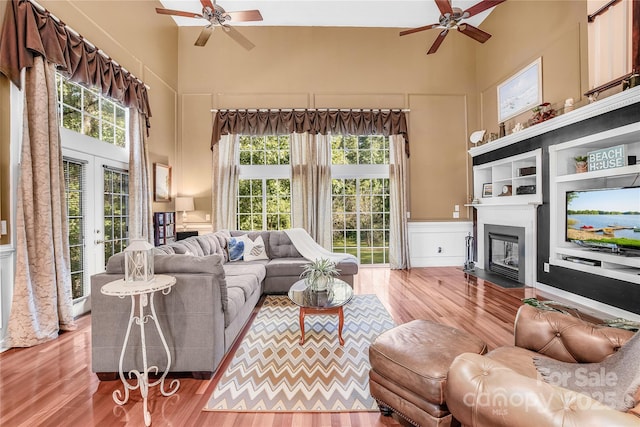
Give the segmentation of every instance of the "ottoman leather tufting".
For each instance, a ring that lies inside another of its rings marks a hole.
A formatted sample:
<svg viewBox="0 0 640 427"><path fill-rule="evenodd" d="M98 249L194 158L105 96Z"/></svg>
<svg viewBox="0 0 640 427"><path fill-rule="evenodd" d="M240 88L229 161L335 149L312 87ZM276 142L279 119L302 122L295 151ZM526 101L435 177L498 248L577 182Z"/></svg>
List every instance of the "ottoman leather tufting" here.
<svg viewBox="0 0 640 427"><path fill-rule="evenodd" d="M425 320L413 320L382 333L372 344L369 349L369 356L371 368L369 373L371 394L377 401L383 413L389 413L390 409L417 426L448 426L455 425L446 406L444 391L446 384L448 370L454 358L461 354L469 352L483 354L487 351L486 345L482 340L468 333L452 327Z"/></svg>

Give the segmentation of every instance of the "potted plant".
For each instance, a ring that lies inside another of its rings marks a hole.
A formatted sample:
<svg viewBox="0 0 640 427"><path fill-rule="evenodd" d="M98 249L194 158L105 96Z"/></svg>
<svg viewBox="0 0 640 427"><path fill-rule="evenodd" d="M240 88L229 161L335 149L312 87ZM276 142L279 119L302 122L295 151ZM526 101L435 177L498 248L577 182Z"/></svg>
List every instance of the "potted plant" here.
<svg viewBox="0 0 640 427"><path fill-rule="evenodd" d="M324 258L318 258L303 267L304 269L300 276L313 291L326 291L328 284L332 281L334 277L339 275L339 271L336 267L336 264L331 260Z"/></svg>
<svg viewBox="0 0 640 427"><path fill-rule="evenodd" d="M576 171L576 173L580 173L587 172L588 170L587 161L588 157L586 156L576 156L575 158L574 156Z"/></svg>

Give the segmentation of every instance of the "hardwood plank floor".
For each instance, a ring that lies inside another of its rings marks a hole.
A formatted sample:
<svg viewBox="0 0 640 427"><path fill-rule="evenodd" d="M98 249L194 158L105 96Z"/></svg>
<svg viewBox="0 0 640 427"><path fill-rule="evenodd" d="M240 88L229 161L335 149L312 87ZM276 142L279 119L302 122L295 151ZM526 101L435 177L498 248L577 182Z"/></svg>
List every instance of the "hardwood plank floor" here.
<svg viewBox="0 0 640 427"><path fill-rule="evenodd" d="M91 371L91 343L90 316L84 316L78 320L78 331L64 333L55 341L28 349L12 349L0 354L0 426L143 426L142 399L138 390L132 392L129 403L121 407L112 400L112 392L122 387L119 380L100 382ZM362 267L354 285L357 294L376 294L398 324L419 318L432 320L464 329L480 337L492 348L513 343L512 323L522 298L536 296L534 288L505 289L466 274L458 268L416 268L409 271L392 271L386 268ZM211 380L205 381L182 377L179 392L171 397L162 397L155 386L150 391L149 404L154 426L278 426L396 426L402 423L395 418L385 417L376 412L334 413L307 414L301 413L226 413L202 411L215 385L218 375Z"/></svg>

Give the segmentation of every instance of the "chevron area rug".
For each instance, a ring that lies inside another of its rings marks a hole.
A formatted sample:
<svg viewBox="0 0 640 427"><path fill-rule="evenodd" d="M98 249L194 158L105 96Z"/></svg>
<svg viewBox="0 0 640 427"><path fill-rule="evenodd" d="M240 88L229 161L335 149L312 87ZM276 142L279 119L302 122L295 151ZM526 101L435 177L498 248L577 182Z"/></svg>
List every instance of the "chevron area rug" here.
<svg viewBox="0 0 640 427"><path fill-rule="evenodd" d="M395 326L393 320L376 295L356 295L344 308L344 326L343 330L344 346L340 346L337 333L338 315L306 315L305 343L300 346L299 309L285 296L268 296L226 370L220 379L204 410L210 411L273 412L300 411L304 412L375 411L378 407L369 394L368 377L369 365L368 346L382 332Z"/></svg>

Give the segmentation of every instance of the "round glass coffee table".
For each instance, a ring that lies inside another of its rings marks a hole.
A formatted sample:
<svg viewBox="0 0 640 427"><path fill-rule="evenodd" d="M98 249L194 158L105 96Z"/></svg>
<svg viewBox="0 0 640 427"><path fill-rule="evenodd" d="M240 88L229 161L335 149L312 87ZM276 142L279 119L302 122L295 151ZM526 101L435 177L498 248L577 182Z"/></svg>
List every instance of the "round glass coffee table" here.
<svg viewBox="0 0 640 427"><path fill-rule="evenodd" d="M329 287L329 291L312 291L304 280L299 280L293 284L288 293L289 299L295 304L299 306L299 319L301 334L299 345L304 344L305 336L305 314L331 315L337 314L339 322L338 325L338 334L340 345L344 345L344 340L342 337L342 332L344 321L343 306L349 302L353 296L353 289L349 284L339 279L334 279L333 283Z"/></svg>

